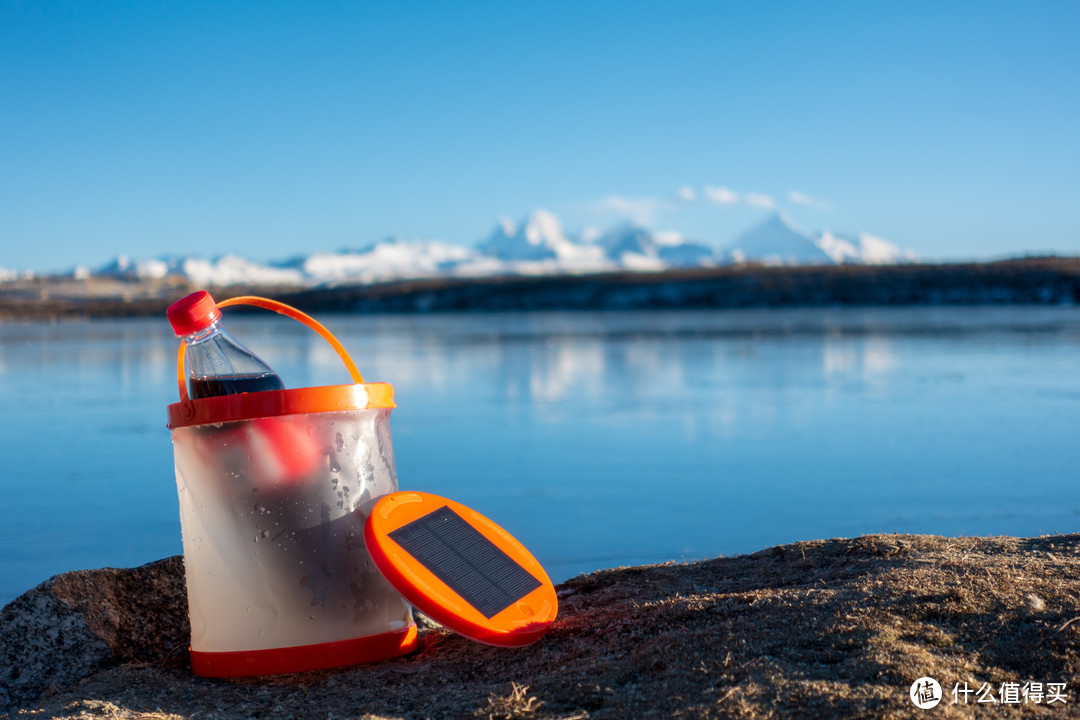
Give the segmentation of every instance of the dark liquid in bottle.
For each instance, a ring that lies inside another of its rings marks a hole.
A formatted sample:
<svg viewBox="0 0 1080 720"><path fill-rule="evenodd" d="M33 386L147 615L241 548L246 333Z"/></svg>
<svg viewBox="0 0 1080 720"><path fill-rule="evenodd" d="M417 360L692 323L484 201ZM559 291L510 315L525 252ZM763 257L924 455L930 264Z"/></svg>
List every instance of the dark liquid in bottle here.
<svg viewBox="0 0 1080 720"><path fill-rule="evenodd" d="M284 390L284 385L276 374L265 374L263 375L242 375L196 378L189 378L189 394L194 399L199 399L218 396L273 390Z"/></svg>

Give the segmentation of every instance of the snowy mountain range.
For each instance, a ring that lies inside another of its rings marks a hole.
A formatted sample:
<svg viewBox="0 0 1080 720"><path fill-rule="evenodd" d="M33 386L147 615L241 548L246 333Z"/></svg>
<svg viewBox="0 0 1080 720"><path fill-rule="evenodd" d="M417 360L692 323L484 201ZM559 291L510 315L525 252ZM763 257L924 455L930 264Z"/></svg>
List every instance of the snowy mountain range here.
<svg viewBox="0 0 1080 720"><path fill-rule="evenodd" d="M578 274L618 271L656 271L672 268L703 267L754 262L766 264L885 264L916 261L916 255L874 236L862 234L852 236L827 231L814 235L798 230L783 213L774 213L721 250L671 232L656 232L628 223L603 232L589 231L575 237L567 234L557 216L540 208L518 224L504 219L474 248L437 241L406 241L392 238L361 249L331 253L319 252L265 265L231 254L211 260L194 257L168 257L134 260L121 256L94 271L80 266L69 273L76 279L99 277L128 280L158 279L176 275L200 286L253 285L315 286L366 283L425 277L477 277L512 274L521 275ZM0 281L15 278L16 274L0 270Z"/></svg>
<svg viewBox="0 0 1080 720"><path fill-rule="evenodd" d="M780 212L774 212L763 222L738 237L725 251L730 262L758 262L768 264L891 264L917 261L918 257L909 250L905 250L882 239L865 233L850 235L825 231L814 237L795 228L788 217Z"/></svg>

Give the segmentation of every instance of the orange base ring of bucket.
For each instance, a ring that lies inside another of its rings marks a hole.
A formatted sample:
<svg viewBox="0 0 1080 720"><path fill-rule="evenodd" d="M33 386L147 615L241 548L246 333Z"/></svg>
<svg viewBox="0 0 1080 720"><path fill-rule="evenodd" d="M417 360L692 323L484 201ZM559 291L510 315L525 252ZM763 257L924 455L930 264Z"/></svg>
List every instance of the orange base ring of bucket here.
<svg viewBox="0 0 1080 720"><path fill-rule="evenodd" d="M417 645L417 627L413 624L404 630L347 640L302 646L246 651L214 652L189 651L193 674L204 677L238 677L282 674L335 668L374 662L399 656L414 650Z"/></svg>

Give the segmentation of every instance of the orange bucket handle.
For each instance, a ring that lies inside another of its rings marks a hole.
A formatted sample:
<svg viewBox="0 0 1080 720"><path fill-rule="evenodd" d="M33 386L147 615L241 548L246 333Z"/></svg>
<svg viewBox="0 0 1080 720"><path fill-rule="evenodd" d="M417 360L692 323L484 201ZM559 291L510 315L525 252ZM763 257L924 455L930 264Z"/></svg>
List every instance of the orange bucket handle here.
<svg viewBox="0 0 1080 720"><path fill-rule="evenodd" d="M273 311L303 323L316 332L328 342L341 358L355 384L364 384L363 378L352 358L341 343L327 328L310 316L286 304L270 299L257 296L238 296L215 303L219 309L237 305L250 305ZM182 403L190 402L186 384L185 353L185 343L181 342L178 352L177 369L177 379L180 399Z"/></svg>

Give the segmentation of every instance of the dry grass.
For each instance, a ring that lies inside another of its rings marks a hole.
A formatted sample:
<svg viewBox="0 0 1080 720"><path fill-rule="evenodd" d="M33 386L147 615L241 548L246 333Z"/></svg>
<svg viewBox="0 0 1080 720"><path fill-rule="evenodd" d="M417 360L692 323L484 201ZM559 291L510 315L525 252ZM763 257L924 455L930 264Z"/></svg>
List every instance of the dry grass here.
<svg viewBox="0 0 1080 720"><path fill-rule="evenodd" d="M774 548L750 556L598 572L562 584L560 618L541 642L517 651L482 646L434 627L422 634L420 650L407 658L349 670L235 682L195 679L182 670L132 663L100 673L78 686L58 691L18 717L249 718L323 717L386 718L633 718L930 717L1080 717L1080 536L987 539L881 535L847 540L814 541ZM952 705L952 686L966 682L971 686L1012 682L1067 682L1067 704ZM918 711L907 698L912 681L927 674L940 680L946 700L933 711Z"/></svg>

